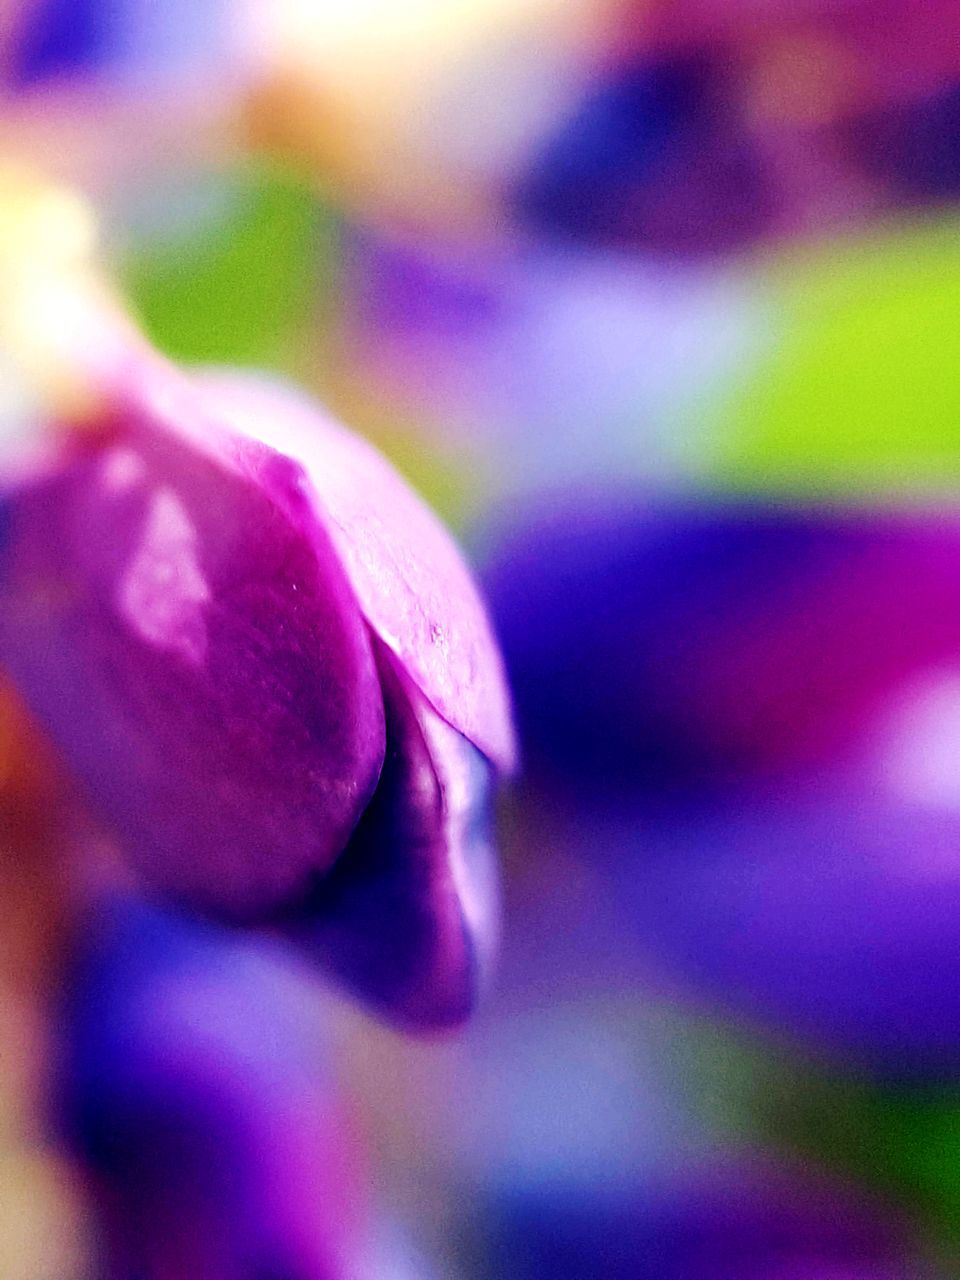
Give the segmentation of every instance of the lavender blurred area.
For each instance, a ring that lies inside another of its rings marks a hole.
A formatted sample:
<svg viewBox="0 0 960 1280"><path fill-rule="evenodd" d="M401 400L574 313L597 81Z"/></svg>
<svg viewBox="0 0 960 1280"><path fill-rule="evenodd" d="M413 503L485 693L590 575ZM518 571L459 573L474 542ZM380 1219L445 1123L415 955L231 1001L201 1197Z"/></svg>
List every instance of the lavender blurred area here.
<svg viewBox="0 0 960 1280"><path fill-rule="evenodd" d="M81 788L0 669L0 1277L19 1280L947 1280L960 1274L960 4L953 0L359 0L0 0L0 540L37 421L74 394L64 350L99 342L72 319L49 280L96 240L104 285L158 350L185 366L235 366L301 385L387 457L453 529L477 577L504 657L522 763L487 821L491 764L449 713L412 696L384 623L376 659L394 702L382 776L421 786L417 803L376 812L361 880L400 851L372 909L355 908L345 960L335 921L320 977L274 913L249 932L158 893L148 855L124 860L89 794L113 766L95 753L83 679L58 696L88 768ZM406 1036L375 1014L414 984L424 1009L442 1000L428 964L432 898L444 901L444 944L483 999L466 1027ZM483 774L483 804L462 801L451 871L394 883L444 843L423 787L470 790L469 766ZM389 524L375 480L364 480L354 510L388 549L367 575L378 591L420 536ZM192 581L185 538L156 582ZM390 994L350 1003L371 965ZM489 866L496 827L501 855L501 920ZM63 201L34 205L33 182L53 184ZM402 776L401 728L422 751ZM211 823L182 852L203 849L220 838Z"/></svg>

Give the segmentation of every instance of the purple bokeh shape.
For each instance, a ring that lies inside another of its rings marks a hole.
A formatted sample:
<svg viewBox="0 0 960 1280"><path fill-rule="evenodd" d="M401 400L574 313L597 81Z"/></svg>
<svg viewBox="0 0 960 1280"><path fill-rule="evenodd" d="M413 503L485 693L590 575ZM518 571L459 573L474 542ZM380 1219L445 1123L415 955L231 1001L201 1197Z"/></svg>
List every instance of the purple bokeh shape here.
<svg viewBox="0 0 960 1280"><path fill-rule="evenodd" d="M960 733L960 519L947 505L934 509L780 507L741 501L623 498L618 502L572 498L500 541L487 578L510 666L527 753L552 820L554 842L610 880L622 911L622 941L697 1005L877 1074L928 1078L954 1074L960 1059L960 964L955 923L960 907L960 791L956 770Z"/></svg>
<svg viewBox="0 0 960 1280"><path fill-rule="evenodd" d="M654 497L624 489L560 494L504 523L488 540L486 583L510 667L519 716L532 764L549 769L571 787L603 786L651 794L835 767L860 750L869 719L901 688L960 657L960 513L946 505L933 511L776 505L761 501Z"/></svg>

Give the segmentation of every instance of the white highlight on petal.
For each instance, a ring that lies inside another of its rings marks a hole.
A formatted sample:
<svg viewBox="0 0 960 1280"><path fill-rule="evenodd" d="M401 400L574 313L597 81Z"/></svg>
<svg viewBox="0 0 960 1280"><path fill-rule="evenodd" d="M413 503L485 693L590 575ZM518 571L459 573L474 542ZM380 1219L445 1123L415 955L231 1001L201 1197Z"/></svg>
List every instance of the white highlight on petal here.
<svg viewBox="0 0 960 1280"><path fill-rule="evenodd" d="M941 668L927 674L911 688L893 713L882 737L884 773L898 794L906 800L939 808L960 810L960 671Z"/></svg>
<svg viewBox="0 0 960 1280"><path fill-rule="evenodd" d="M469 749L459 734L437 715L425 710L418 719L431 757L437 766L448 830L446 838L450 871L468 935L475 949L479 973L489 975L499 946L500 922L499 884L494 853L488 831L472 829L478 823L475 768Z"/></svg>
<svg viewBox="0 0 960 1280"><path fill-rule="evenodd" d="M144 480L146 476L146 464L141 456L132 449L124 448L117 448L109 451L102 464L100 475L102 483L107 490L118 493L132 488Z"/></svg>
<svg viewBox="0 0 960 1280"><path fill-rule="evenodd" d="M162 488L153 496L147 516L143 537L120 584L118 596L119 608L129 623L151 644L177 653L198 666L205 657L207 640L204 610L211 593L198 561L196 549L197 535L186 509L171 488Z"/></svg>

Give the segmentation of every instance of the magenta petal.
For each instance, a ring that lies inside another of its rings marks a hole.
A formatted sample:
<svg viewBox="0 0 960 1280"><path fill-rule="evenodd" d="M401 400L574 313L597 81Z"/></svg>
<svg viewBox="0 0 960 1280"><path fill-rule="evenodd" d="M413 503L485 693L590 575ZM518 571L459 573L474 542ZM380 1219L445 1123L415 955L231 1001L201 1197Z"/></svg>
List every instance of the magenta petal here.
<svg viewBox="0 0 960 1280"><path fill-rule="evenodd" d="M246 472L231 465L226 455L239 446L225 438L189 385L160 365L143 371L109 440L47 480L21 490L11 503L0 604L0 653L72 766L151 881L185 901L238 919L259 916L277 908L340 854L375 788L384 750L383 705L368 633L331 542L299 497L296 468L255 442Z"/></svg>
<svg viewBox="0 0 960 1280"><path fill-rule="evenodd" d="M488 761L465 739L433 712L388 650L381 646L378 653L387 712L387 752L380 784L348 850L307 903L281 925L350 990L394 1023L407 1028L432 1028L459 1024L471 1014L488 976L499 924L496 866L491 839L489 797L492 769Z"/></svg>
<svg viewBox="0 0 960 1280"><path fill-rule="evenodd" d="M366 442L336 425L292 390L243 375L213 373L200 378L212 404L250 435L300 462L326 516L328 532L341 557L364 614L380 638L394 652L437 712L504 770L514 766L515 747L509 699L500 656L484 606L460 554L445 528L376 450Z"/></svg>

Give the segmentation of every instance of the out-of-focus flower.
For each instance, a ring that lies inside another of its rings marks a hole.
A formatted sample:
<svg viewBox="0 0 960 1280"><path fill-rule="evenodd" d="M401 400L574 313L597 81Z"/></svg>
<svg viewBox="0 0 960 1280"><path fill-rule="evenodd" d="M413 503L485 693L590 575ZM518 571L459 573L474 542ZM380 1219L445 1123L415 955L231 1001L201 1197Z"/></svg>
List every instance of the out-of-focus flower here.
<svg viewBox="0 0 960 1280"><path fill-rule="evenodd" d="M960 521L947 510L793 508L717 499L637 500L624 492L603 494L599 502L561 495L538 516L517 522L489 578L517 685L518 704L530 738L530 756L562 767L570 786L581 769L597 769L602 780L623 780L635 792L691 791L823 769L850 769L850 757L871 747L884 718L913 688L960 658L960 606L955 577ZM572 592L582 604L576 611L567 607Z"/></svg>
<svg viewBox="0 0 960 1280"><path fill-rule="evenodd" d="M776 239L861 222L903 205L954 196L958 180L951 105L959 75L956 8L948 1L872 0L841 5L708 4L527 0L522 4L420 1L399 8L373 0L347 15L303 3L270 5L262 15L268 68L249 96L246 128L255 145L295 157L374 225L438 231L451 240L510 241L529 235L675 255L716 255Z"/></svg>
<svg viewBox="0 0 960 1280"><path fill-rule="evenodd" d="M90 1176L91 1193L102 1223L103 1274L119 1280L246 1280L261 1276L289 1280L335 1280L353 1276L367 1228L359 1150L330 1075L326 1026L310 983L257 943L227 938L220 931L129 898L112 898L90 910L77 937L62 1003L59 1104L66 1138Z"/></svg>
<svg viewBox="0 0 960 1280"><path fill-rule="evenodd" d="M108 385L120 354L127 351L132 335L118 305L92 261L97 232L95 217L86 202L71 190L53 185L28 167L0 157L0 394L0 462L4 479L54 462L65 435L54 427L52 417L70 420L74 425L97 416L101 385Z"/></svg>
<svg viewBox="0 0 960 1280"><path fill-rule="evenodd" d="M743 125L732 66L722 57L698 50L651 58L601 76L543 144L518 183L514 199L519 217L538 229L568 239L675 254L723 253L774 233L785 198L761 143Z"/></svg>
<svg viewBox="0 0 960 1280"><path fill-rule="evenodd" d="M795 509L684 501L618 506L608 499L598 506L570 501L501 545L489 580L513 678L531 769L547 778L557 805L572 814L565 838L619 879L640 946L718 1005L880 1069L906 1073L948 1071L959 1060L953 922L960 896L953 853L960 837L953 765L958 743L960 607L956 576L960 523L949 511Z"/></svg>
<svg viewBox="0 0 960 1280"><path fill-rule="evenodd" d="M184 184L184 176L199 167L220 168L229 151L237 100L260 71L262 56L247 0L199 0L194 4L175 1L160 6L134 0L13 0L0 11L0 151L28 163L42 162L46 172L94 191L114 209L142 200L144 191L162 184L167 195Z"/></svg>
<svg viewBox="0 0 960 1280"><path fill-rule="evenodd" d="M197 4L173 3L158 7L133 0L27 0L15 5L5 48L4 80L18 91L67 80L162 87L162 80L197 78L215 68L217 57L228 58L230 43L241 41L244 6L231 0L200 0Z"/></svg>
<svg viewBox="0 0 960 1280"><path fill-rule="evenodd" d="M633 33L634 41L624 38L619 45L624 50L647 47L672 49L714 45L763 63L775 56L794 55L781 68L784 74L780 87L787 102L813 110L831 107L852 110L860 106L923 93L960 73L960 58L955 37L960 20L952 0L848 0L841 4L812 0L670 0L651 7L638 0L624 0L620 23L611 27L611 35ZM818 87L802 73L809 71L809 56L818 54L825 64L832 67L843 93L818 104L804 101Z"/></svg>
<svg viewBox="0 0 960 1280"><path fill-rule="evenodd" d="M583 85L538 144L514 188L513 205L522 222L566 239L685 254L741 249L774 238L859 222L895 207L955 196L960 173L952 140L960 62L956 53L957 13L950 1L867 0L841 5L634 3L629 0L618 22L609 23L606 44Z"/></svg>
<svg viewBox="0 0 960 1280"><path fill-rule="evenodd" d="M436 436L481 451L494 489L505 491L549 489L572 480L630 475L652 479L689 471L698 459L703 412L767 341L768 316L751 278L724 269L696 270L600 252L574 254L533 250L495 254L433 249L423 242L377 237L368 232L353 235L345 255L341 323L334 340L368 391Z"/></svg>
<svg viewBox="0 0 960 1280"><path fill-rule="evenodd" d="M547 1183L537 1189L504 1196L499 1206L497 1274L508 1274L521 1280L548 1275L575 1275L587 1280L633 1280L640 1276L658 1280L903 1280L920 1274L880 1208L861 1205L849 1191L766 1164L732 1160L659 1178L630 1196L579 1195L568 1198Z"/></svg>
<svg viewBox="0 0 960 1280"><path fill-rule="evenodd" d="M694 1280L894 1280L928 1274L920 1260L912 1257L908 1226L893 1201L875 1200L810 1165L719 1142L697 1116L680 1026L666 1008L637 1003L635 987L618 998L598 984L594 963L578 960L574 947L557 937L541 959L539 985L527 963L515 975L528 989L511 988L509 1009L483 1021L461 1049L453 1098L468 1092L475 1104L463 1122L467 1141L458 1153L457 1198L485 1253L481 1276L538 1277L548 1275ZM522 923L540 914L539 904L530 904Z"/></svg>
<svg viewBox="0 0 960 1280"><path fill-rule="evenodd" d="M80 364L95 392L83 433L64 433L60 456L7 493L0 648L4 661L56 743L145 876L180 902L238 921L272 923L305 938L345 982L401 1023L457 1022L472 1005L495 931L495 882L485 816L493 774L513 763L513 738L499 655L474 584L446 532L378 454L291 392L226 373L189 377L164 363L119 321L106 346L114 356Z"/></svg>
<svg viewBox="0 0 960 1280"><path fill-rule="evenodd" d="M410 0L400 7L391 0L363 0L349 10L297 0L268 0L258 8L267 68L247 99L246 133L255 146L290 157L335 189L347 203L386 223L485 236L501 232L503 180L551 119L579 79L583 43L590 45L607 0Z"/></svg>

